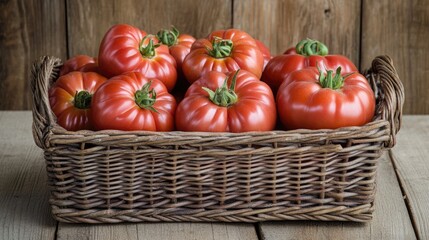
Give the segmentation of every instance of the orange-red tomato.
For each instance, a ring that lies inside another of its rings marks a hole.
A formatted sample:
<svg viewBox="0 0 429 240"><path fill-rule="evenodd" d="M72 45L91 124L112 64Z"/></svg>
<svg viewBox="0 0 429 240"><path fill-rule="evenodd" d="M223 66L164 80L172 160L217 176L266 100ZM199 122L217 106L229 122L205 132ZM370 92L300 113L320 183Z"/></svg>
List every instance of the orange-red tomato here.
<svg viewBox="0 0 429 240"><path fill-rule="evenodd" d="M328 50L325 45L315 40L308 39L299 42L294 52L293 49L289 49L283 54L272 58L267 65L262 75L261 80L265 82L276 92L279 87L288 75L293 72L308 67L314 67L318 66L322 69L335 69L341 66L343 74L344 73L358 72L357 68L353 63L353 62L346 57L341 55L328 55Z"/></svg>
<svg viewBox="0 0 429 240"><path fill-rule="evenodd" d="M283 54L297 54L296 49L296 47L290 47L292 48L288 48Z"/></svg>
<svg viewBox="0 0 429 240"><path fill-rule="evenodd" d="M185 58L189 53L191 49L192 44L194 43L196 39L190 35L186 34L181 34L177 29L173 27L172 30L168 30L164 29L159 31L156 35L160 43L168 46L170 54L173 56L176 61L177 65L177 69L180 73L182 70L182 64Z"/></svg>
<svg viewBox="0 0 429 240"><path fill-rule="evenodd" d="M177 79L176 62L170 54L167 46L163 45L159 45L156 37L152 35L147 35L146 32L132 26L124 24L120 24L112 26L105 35L100 45L99 54L99 67L110 77L132 71L137 72L141 72L145 77L150 79L155 78L163 82L170 92L174 87Z"/></svg>
<svg viewBox="0 0 429 240"><path fill-rule="evenodd" d="M177 29L173 27L172 30L168 30L164 29L159 31L156 35L160 43L168 46L170 54L173 56L177 64L177 69L178 77L175 90L181 91L185 91L189 86L189 82L185 79L182 68L182 65L185 58L189 53L191 49L192 44L197 40L191 35L185 34L180 33ZM177 95L177 92L173 93Z"/></svg>
<svg viewBox="0 0 429 240"><path fill-rule="evenodd" d="M298 71L292 72L282 84L279 89L277 95L277 105L278 111L281 121L286 129L297 129L301 128L310 129L334 129L349 126L358 126L363 125L371 121L374 115L375 107L375 100L374 93L365 77L357 72L349 74L341 74L339 67L335 75L331 69L326 73L322 72L315 67L310 67Z"/></svg>
<svg viewBox="0 0 429 240"><path fill-rule="evenodd" d="M269 86L259 80L251 73L244 70L240 70L237 75L236 72L224 73L213 71L204 73L202 77L193 83L188 90L184 98L178 106L176 113L176 126L178 130L187 131L222 132L227 132L268 131L274 129L276 121L276 108L273 94Z"/></svg>
<svg viewBox="0 0 429 240"><path fill-rule="evenodd" d="M142 73L136 72L129 72L125 74L116 76L110 79L97 90L93 97L92 115L95 127L100 130L105 129L112 129L129 131L134 130L159 131L170 131L174 130L174 115L176 108L176 101L173 96L169 94L164 84L159 80L145 78Z"/></svg>
<svg viewBox="0 0 429 240"><path fill-rule="evenodd" d="M259 79L262 73L264 60L262 54L255 41L251 36L244 32L236 29L230 29L226 30L220 30L212 32L207 38L196 40L192 46L191 51L184 60L183 65L183 71L187 80L192 84L206 72L212 71L216 71L225 73L241 69L251 72L253 74Z"/></svg>
<svg viewBox="0 0 429 240"><path fill-rule="evenodd" d="M100 68L98 67L97 58L92 57L85 55L77 55L67 60L63 65L60 70L60 76L62 76L68 73L73 71L90 72L95 72L100 74L104 76L104 75Z"/></svg>
<svg viewBox="0 0 429 240"><path fill-rule="evenodd" d="M52 110L57 117L57 123L67 130L74 131L85 129L93 130L93 125L91 116L92 106L92 96L94 93L107 79L99 74L92 72L84 73L75 71L62 76L58 79L49 91L49 101Z"/></svg>

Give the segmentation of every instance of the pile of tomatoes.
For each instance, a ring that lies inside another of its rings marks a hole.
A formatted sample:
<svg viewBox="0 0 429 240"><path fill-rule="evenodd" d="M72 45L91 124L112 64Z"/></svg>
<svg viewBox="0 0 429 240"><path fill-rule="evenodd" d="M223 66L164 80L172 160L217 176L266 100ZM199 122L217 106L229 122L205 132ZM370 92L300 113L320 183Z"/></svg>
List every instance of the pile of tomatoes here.
<svg viewBox="0 0 429 240"><path fill-rule="evenodd" d="M114 129L121 130L172 131L235 132L258 131L269 131L275 129L279 120L283 129L332 129L348 126L357 126L365 124L373 119L375 108L374 94L365 77L358 73L356 66L346 56L336 55L328 55L328 49L323 43L310 39L305 39L279 56L271 57L269 49L261 42L242 31L235 29L213 31L205 38L197 40L190 35L182 34L176 29L159 31L156 35L148 34L144 31L126 24L112 26L105 35L100 45L98 59L81 54L66 61L61 69L59 78L49 90L49 99L52 110L57 117L57 123L69 131Z"/></svg>

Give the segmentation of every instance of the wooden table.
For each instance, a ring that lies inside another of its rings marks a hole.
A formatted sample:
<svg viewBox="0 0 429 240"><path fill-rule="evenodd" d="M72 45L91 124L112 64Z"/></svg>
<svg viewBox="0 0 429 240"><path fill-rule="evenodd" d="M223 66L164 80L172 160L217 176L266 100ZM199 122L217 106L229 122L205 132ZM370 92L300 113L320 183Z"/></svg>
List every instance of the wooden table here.
<svg viewBox="0 0 429 240"><path fill-rule="evenodd" d="M45 166L42 151L34 144L31 133L32 112L4 112L0 113L0 240L11 239L100 239L104 240L137 239L165 240L192 239L264 239L268 240L289 239L429 239L429 116L405 116L396 147L381 158L379 164L375 215L373 221L368 223L295 221L269 222L257 224L197 223L151 223L104 225L63 224L53 220L50 214Z"/></svg>

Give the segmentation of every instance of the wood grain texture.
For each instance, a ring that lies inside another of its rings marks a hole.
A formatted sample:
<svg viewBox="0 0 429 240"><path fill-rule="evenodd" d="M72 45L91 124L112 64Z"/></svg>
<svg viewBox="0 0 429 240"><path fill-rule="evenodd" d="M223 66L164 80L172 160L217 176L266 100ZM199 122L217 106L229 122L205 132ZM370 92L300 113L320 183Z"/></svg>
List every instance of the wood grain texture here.
<svg viewBox="0 0 429 240"><path fill-rule="evenodd" d="M232 0L178 0L174 1L168 0L146 1L133 0L113 1L93 0L95 1L79 0L67 0L68 31L70 56L79 54L98 55L98 47L105 33L112 25L120 23L125 23L133 25L153 34L162 28L168 28L172 25L176 26L181 32L191 34L197 37L203 37L215 29L231 27L231 10Z"/></svg>
<svg viewBox="0 0 429 240"><path fill-rule="evenodd" d="M269 1L251 0L234 0L233 21L234 27L248 32L253 36L261 40L271 49L271 53L275 55L283 53L286 49L295 45L301 40L307 38L313 38L323 42L329 47L330 53L343 54L351 58L354 63L359 64L360 24L360 0L350 0L346 1L340 0L273 0Z"/></svg>
<svg viewBox="0 0 429 240"><path fill-rule="evenodd" d="M376 198L375 203L375 213L372 222L365 224L346 222L294 222L272 223L264 223L260 224L261 232L264 240L321 239L331 240L354 239L375 239L379 240L384 239L388 240L399 239L416 239L416 237L399 187L392 164L386 153L380 160L378 168L378 181Z"/></svg>
<svg viewBox="0 0 429 240"><path fill-rule="evenodd" d="M34 60L42 55L54 55L62 58L66 57L65 5L63 1L29 0L9 0L7 1L0 1L0 104L0 110L9 110L30 109L31 104L29 86L30 68Z"/></svg>
<svg viewBox="0 0 429 240"><path fill-rule="evenodd" d="M54 239L56 223L51 216L48 201L48 191L46 182L47 180L42 150L36 147L31 136L31 112L0 112L0 200L0 239L4 240L35 239Z"/></svg>
<svg viewBox="0 0 429 240"><path fill-rule="evenodd" d="M190 239L213 240L258 240L255 229L252 224L248 224L196 223L152 223L130 224L102 225L96 225L90 226L86 225L66 224L60 223L58 229L57 240L78 240L82 239L95 240L141 240L145 239L158 240L185 240Z"/></svg>
<svg viewBox="0 0 429 240"><path fill-rule="evenodd" d="M428 206L429 194L429 148L429 116L405 116L403 125L398 137L397 145L392 150L392 154L396 169L403 188L408 206L415 224L416 231L420 239L429 239L429 210Z"/></svg>
<svg viewBox="0 0 429 240"><path fill-rule="evenodd" d="M429 4L427 0L412 0L408 1L398 0L383 0L377 1L363 0L362 30L362 47L361 66L368 67L375 56L383 54L387 54L393 59L399 75L404 84L405 90L405 98L404 113L409 114L429 114L429 99L427 96L429 92L429 46L426 41L429 37Z"/></svg>

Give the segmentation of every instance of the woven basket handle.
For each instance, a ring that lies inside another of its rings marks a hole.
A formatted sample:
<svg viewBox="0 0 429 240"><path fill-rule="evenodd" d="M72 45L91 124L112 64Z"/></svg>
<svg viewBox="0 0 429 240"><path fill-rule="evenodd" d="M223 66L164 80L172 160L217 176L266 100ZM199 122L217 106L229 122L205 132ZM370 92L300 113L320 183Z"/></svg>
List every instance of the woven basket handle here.
<svg viewBox="0 0 429 240"><path fill-rule="evenodd" d="M396 70L390 57L386 56L378 56L373 60L371 68L367 72L367 76L372 84L376 97L378 106L377 108L383 120L387 120L390 124L390 138L385 144L385 148L392 148L396 143L396 133L401 129L402 115L402 110L404 102L404 88L402 83L400 80Z"/></svg>
<svg viewBox="0 0 429 240"><path fill-rule="evenodd" d="M36 145L43 149L49 148L49 142L47 139L48 134L56 119L50 107L48 95L48 89L53 80L57 78L59 74L59 70L62 64L61 59L49 56L44 56L34 62L31 73L31 88L33 100L32 106L33 118L32 131L33 129L33 137Z"/></svg>

